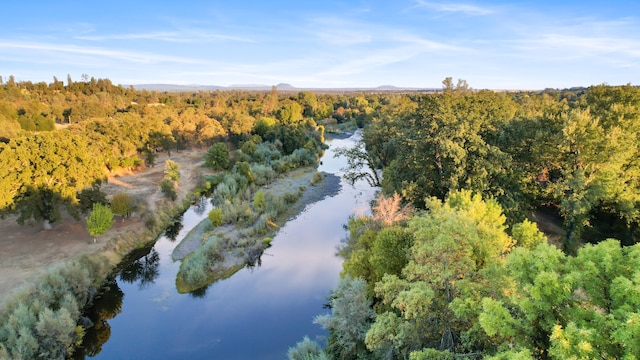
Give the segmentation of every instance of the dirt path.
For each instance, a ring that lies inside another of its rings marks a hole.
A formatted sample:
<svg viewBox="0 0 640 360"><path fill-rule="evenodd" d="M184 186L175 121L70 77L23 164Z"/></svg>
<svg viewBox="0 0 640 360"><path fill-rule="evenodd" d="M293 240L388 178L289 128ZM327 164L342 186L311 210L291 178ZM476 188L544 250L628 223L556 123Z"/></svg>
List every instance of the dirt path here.
<svg viewBox="0 0 640 360"><path fill-rule="evenodd" d="M95 245L86 230L85 220L78 221L65 214L62 220L54 223L51 230L43 230L41 223L22 226L17 224L15 215L0 221L0 304L10 294L35 279L49 267L79 255L99 251L109 239L125 232L142 231L144 224L137 215L125 220L117 219L114 227L100 237ZM111 177L108 183L103 185L102 189L108 196L121 192L128 192L132 197L145 200L147 211L153 211L164 196L158 189L158 185L164 176L164 163L168 158L166 153L159 153L156 159L156 166L133 173L124 173ZM179 192L179 199L183 199L198 177L205 149L194 149L172 154L170 159L178 163L181 176Z"/></svg>

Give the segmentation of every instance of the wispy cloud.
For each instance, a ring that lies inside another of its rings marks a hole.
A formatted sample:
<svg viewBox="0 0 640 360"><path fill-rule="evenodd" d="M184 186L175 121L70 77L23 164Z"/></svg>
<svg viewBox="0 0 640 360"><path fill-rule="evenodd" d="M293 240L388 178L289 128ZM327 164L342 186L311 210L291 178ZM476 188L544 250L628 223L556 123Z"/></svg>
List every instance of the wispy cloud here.
<svg viewBox="0 0 640 360"><path fill-rule="evenodd" d="M487 15L491 14L495 12L494 10L486 7L482 7L470 4L456 3L433 2L422 0L416 0L416 6L430 9L438 12L451 13L462 13L468 15L478 16L483 15Z"/></svg>
<svg viewBox="0 0 640 360"><path fill-rule="evenodd" d="M40 53L60 53L80 55L85 55L110 58L116 60L125 61L133 63L142 63L146 64L151 63L168 62L186 64L190 64L199 63L200 61L183 57L169 56L152 53L125 51L95 47L85 47L73 45L55 44L32 42L22 42L0 41L0 49L29 50Z"/></svg>
<svg viewBox="0 0 640 360"><path fill-rule="evenodd" d="M253 40L246 38L207 32L202 30L189 30L191 31L179 32L158 32L142 33L120 34L98 35L87 35L75 36L74 39L93 41L118 40L152 40L182 43L192 43L196 42L218 40L226 41L249 42Z"/></svg>

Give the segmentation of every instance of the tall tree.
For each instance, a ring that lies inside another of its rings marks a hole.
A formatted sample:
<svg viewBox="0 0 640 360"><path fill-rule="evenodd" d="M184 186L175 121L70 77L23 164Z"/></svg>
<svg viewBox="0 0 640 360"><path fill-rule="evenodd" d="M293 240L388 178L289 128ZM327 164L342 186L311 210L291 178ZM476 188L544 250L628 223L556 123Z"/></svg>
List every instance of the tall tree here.
<svg viewBox="0 0 640 360"><path fill-rule="evenodd" d="M16 138L0 149L0 163L7 172L0 175L1 202L3 207L13 206L20 214L18 221L22 223L31 219L44 220L45 228L59 218L59 207L63 204L73 207L78 203L77 193L95 182L104 178L106 173L101 157L91 149L84 138L66 131L45 132Z"/></svg>
<svg viewBox="0 0 640 360"><path fill-rule="evenodd" d="M94 242L96 242L96 237L102 235L112 227L114 222L113 218L114 214L109 207L98 203L95 203L92 210L90 214L86 219L87 226L87 230L92 237L94 237Z"/></svg>

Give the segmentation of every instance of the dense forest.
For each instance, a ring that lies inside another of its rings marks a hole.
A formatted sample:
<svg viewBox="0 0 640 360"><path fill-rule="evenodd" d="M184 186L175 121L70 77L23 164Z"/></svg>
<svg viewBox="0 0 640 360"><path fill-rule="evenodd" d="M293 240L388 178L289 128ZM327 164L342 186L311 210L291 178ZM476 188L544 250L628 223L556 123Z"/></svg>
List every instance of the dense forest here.
<svg viewBox="0 0 640 360"><path fill-rule="evenodd" d="M382 188L370 217L354 217L347 226L351 233L339 253L345 259L342 280L330 297L332 313L315 320L330 331L325 349L307 337L289 352L290 359L332 359L577 358L634 358L640 351L640 250L636 244L640 234L640 89L630 85L527 92L499 92L472 89L463 81L445 80L441 93L314 93L306 91L163 93L116 86L107 79L83 77L83 81L17 82L11 76L0 84L0 215L15 215L19 223L43 222L45 227L60 219L62 210L74 216L97 212L95 204L106 204L99 188L111 171L153 166L156 151L177 152L193 147L207 148L206 165L217 171L230 170L237 180L203 179L200 189L229 188L231 183L255 184L257 174L281 173L293 167L312 164L321 148L324 131L342 127L363 127L363 144L342 154L349 158L346 180L364 179ZM65 358L85 332L78 313L88 301L101 265L82 260L49 277L30 305L16 299L0 311L0 358ZM254 208L266 206L253 198ZM555 232L544 230L552 221ZM218 221L232 221L218 213ZM172 198L170 181L165 193ZM175 170L167 169L168 182Z"/></svg>
<svg viewBox="0 0 640 360"><path fill-rule="evenodd" d="M639 294L640 288L638 233L640 214L640 89L632 86L595 86L585 89L531 93L501 93L471 90L463 80L455 86L448 78L441 94L399 96L382 108L365 128L362 147L344 152L351 160L346 179L364 178L383 187L370 216L353 218L348 225L351 234L339 252L344 261L341 282L330 296L331 314L317 317L314 321L331 332L324 349L308 337L289 350L289 359L592 359L635 359L640 352ZM542 227L552 219L561 220L562 230L545 236L531 220Z"/></svg>

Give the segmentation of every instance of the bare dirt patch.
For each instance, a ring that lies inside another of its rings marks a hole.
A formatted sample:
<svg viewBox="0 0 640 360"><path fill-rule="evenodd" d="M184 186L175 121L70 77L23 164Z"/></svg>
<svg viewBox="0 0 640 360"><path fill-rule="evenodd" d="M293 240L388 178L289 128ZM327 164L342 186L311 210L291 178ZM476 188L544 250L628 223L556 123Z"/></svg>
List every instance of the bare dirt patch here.
<svg viewBox="0 0 640 360"><path fill-rule="evenodd" d="M15 216L8 217L0 221L0 303L9 295L21 287L33 281L49 267L80 255L100 251L108 240L124 233L141 232L144 227L144 223L137 214L127 219L116 218L114 226L105 234L97 238L97 242L93 244L93 239L86 230L85 220L76 220L65 214L61 220L53 224L52 230L44 230L41 223L21 226L17 224ZM143 206L148 207L140 211L154 211L165 199L157 187L164 175L164 162L169 158L166 153L158 153L155 167L150 167L134 172L124 172L110 176L108 183L103 185L102 190L109 196L125 191L135 198L144 200ZM170 159L178 163L181 177L178 193L178 201L184 198L198 179L205 149L193 149L176 153L172 153Z"/></svg>

